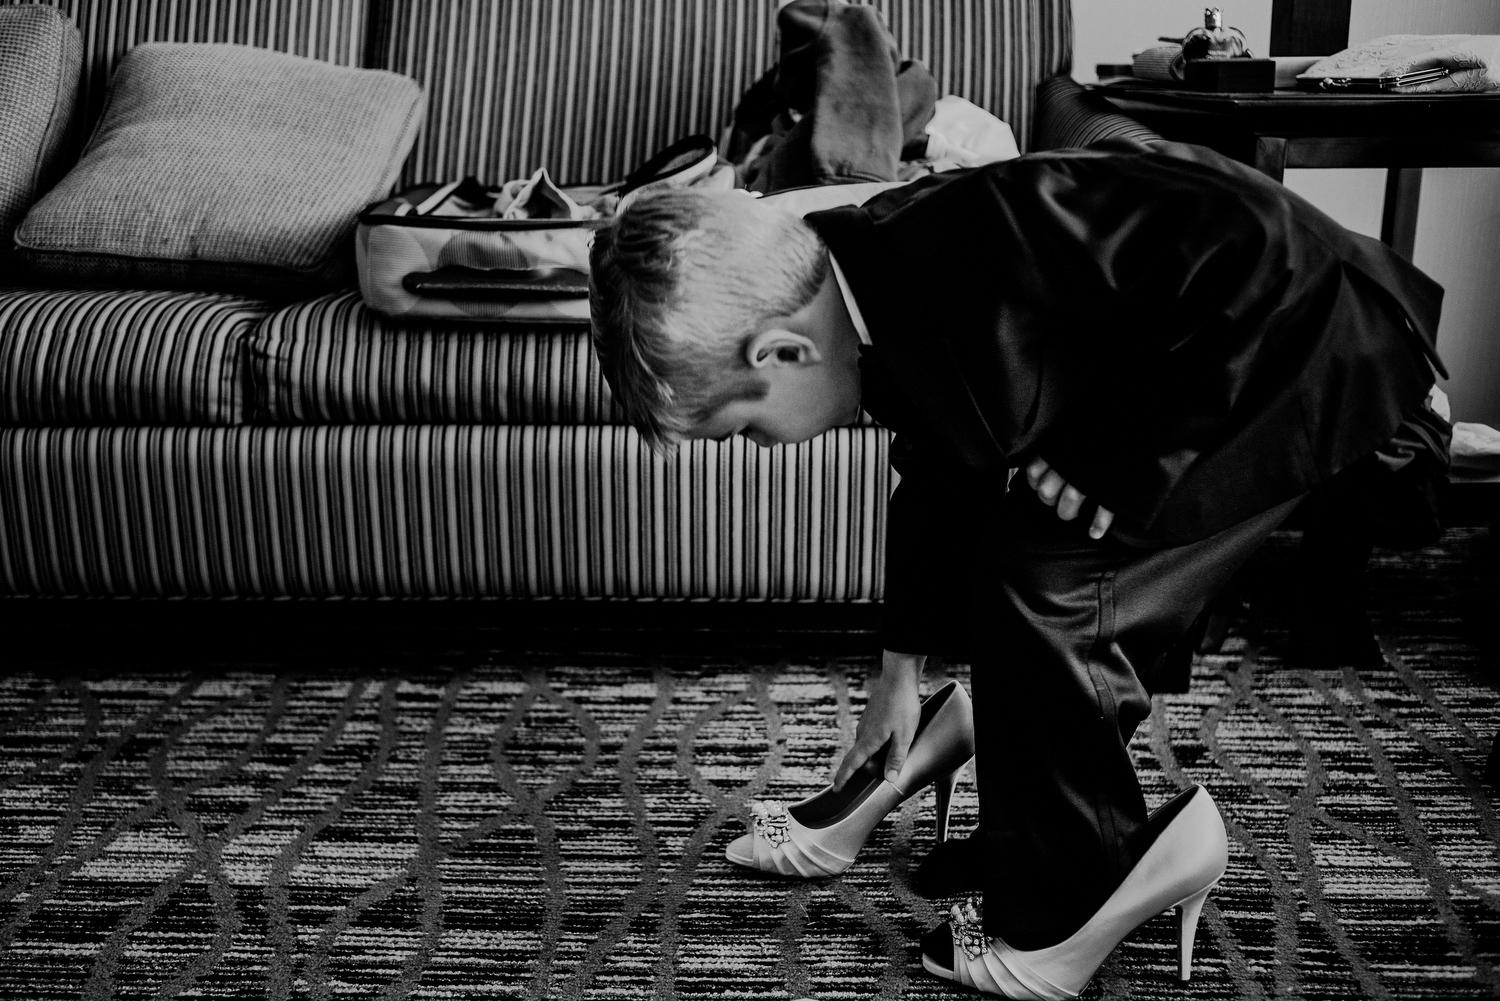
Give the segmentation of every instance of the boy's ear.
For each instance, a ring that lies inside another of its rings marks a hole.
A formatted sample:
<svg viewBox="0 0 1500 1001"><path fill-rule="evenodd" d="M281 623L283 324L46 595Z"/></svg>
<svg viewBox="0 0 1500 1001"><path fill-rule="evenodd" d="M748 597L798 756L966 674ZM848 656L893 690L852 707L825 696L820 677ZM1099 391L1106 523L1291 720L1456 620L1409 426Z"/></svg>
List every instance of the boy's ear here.
<svg viewBox="0 0 1500 1001"><path fill-rule="evenodd" d="M780 327L769 327L750 337L745 343L745 359L753 370L781 366L800 366L820 363L822 359L820 350L815 342L807 336Z"/></svg>

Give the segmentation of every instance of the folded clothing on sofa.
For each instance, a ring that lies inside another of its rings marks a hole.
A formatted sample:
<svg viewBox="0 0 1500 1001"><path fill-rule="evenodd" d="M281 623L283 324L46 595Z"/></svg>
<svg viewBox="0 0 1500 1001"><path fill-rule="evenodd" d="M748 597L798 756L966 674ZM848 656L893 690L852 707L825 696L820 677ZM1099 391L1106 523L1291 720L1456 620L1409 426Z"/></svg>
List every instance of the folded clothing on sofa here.
<svg viewBox="0 0 1500 1001"><path fill-rule="evenodd" d="M903 58L893 34L876 8L837 0L791 0L778 11L779 61L742 95L723 145L726 157L736 165L739 185L764 194L802 186L908 180L932 171L975 166L1020 155L1009 125L974 103L958 95L939 96L938 83L923 62Z"/></svg>

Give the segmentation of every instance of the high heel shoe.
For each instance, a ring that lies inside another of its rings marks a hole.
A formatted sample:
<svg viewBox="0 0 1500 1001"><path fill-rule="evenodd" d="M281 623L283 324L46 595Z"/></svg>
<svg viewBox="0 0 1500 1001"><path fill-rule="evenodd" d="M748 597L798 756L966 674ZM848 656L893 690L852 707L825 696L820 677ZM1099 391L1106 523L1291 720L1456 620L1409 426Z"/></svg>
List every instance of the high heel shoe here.
<svg viewBox="0 0 1500 1001"><path fill-rule="evenodd" d="M975 897L953 907L951 920L924 938L923 965L930 973L1018 1001L1066 1001L1077 997L1109 954L1135 928L1166 909L1176 910L1179 930L1179 978L1189 980L1196 927L1207 894L1218 882L1227 867L1227 839L1221 816L1206 789L1196 785L1162 806L1147 823L1160 829L1154 842L1112 895L1084 926L1060 944L1038 950L1016 951L999 938L986 936Z"/></svg>
<svg viewBox="0 0 1500 1001"><path fill-rule="evenodd" d="M884 779L884 750L874 756L837 791L831 785L814 796L790 806L764 802L751 803L752 831L729 844L725 858L737 865L786 876L814 878L836 875L848 868L874 828L894 808L930 783L936 786L937 839L946 839L951 796L958 773L974 754L972 707L966 691L956 682L949 682L923 702L918 728L896 783Z"/></svg>

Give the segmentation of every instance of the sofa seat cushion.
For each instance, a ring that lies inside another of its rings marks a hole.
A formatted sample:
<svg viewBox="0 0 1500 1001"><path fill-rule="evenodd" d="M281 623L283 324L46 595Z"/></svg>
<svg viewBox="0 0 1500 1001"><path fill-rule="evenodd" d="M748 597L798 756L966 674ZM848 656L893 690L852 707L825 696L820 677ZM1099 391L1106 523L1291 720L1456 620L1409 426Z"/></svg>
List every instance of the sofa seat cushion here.
<svg viewBox="0 0 1500 1001"><path fill-rule="evenodd" d="M0 263L10 255L12 232L35 200L53 180L72 123L81 65L81 40L71 22L55 7L30 4L0 7L0 138Z"/></svg>
<svg viewBox="0 0 1500 1001"><path fill-rule="evenodd" d="M230 425L245 420L249 395L243 352L244 342L269 309L257 301L221 295L151 291L68 291L0 288L0 423L7 426L154 425Z"/></svg>
<svg viewBox="0 0 1500 1001"><path fill-rule="evenodd" d="M425 100L416 82L389 72L348 68L246 46L157 43L139 46L124 57L111 84L109 101L79 164L31 210L15 233L17 251L38 276L67 283L219 291L286 300L353 284L353 236L356 212L388 191L416 134Z"/></svg>
<svg viewBox="0 0 1500 1001"><path fill-rule="evenodd" d="M842 428L795 446L762 449L742 438L694 442L668 455L653 453L632 429L616 427L416 427L60 428L0 429L0 510L7 512L0 538L0 594L29 595L482 597L523 596L714 598L742 600L879 600L883 583L885 504L891 487L886 430Z"/></svg>
<svg viewBox="0 0 1500 1001"><path fill-rule="evenodd" d="M367 308L356 291L293 304L274 311L249 339L248 362L255 389L252 421L275 425L464 424L624 425L626 417L613 399L594 354L587 326L537 326L394 322ZM855 425L874 426L874 420L862 413Z"/></svg>
<svg viewBox="0 0 1500 1001"><path fill-rule="evenodd" d="M275 424L623 424L623 414L613 401L591 349L587 326L533 328L427 323L395 323L366 308L357 292L331 295L279 309L257 330L250 341L249 358L256 389L255 420Z"/></svg>

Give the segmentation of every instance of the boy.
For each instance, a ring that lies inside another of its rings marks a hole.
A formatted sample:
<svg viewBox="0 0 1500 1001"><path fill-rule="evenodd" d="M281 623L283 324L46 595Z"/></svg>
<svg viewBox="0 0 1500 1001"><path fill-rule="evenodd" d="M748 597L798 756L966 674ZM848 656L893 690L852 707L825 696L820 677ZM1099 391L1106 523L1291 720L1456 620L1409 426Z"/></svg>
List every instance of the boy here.
<svg viewBox="0 0 1500 1001"><path fill-rule="evenodd" d="M672 192L638 202L598 235L592 254L594 339L608 381L633 423L652 443L743 434L762 445L805 440L866 410L896 434L891 457L902 479L890 503L883 663L836 787L889 742L884 766L894 781L916 730L918 680L927 654L963 649L972 666L981 833L923 876L931 888L983 887L983 931L1019 951L1047 948L1077 933L1124 882L1155 836L1126 745L1149 709L1154 672L1206 603L1308 491L1377 450L1419 406L1432 383L1441 288L1379 243L1351 233L1279 185L1206 149L1183 145L1107 143L927 178L864 203L796 219L737 193ZM1030 489L1006 490L1013 469Z"/></svg>

